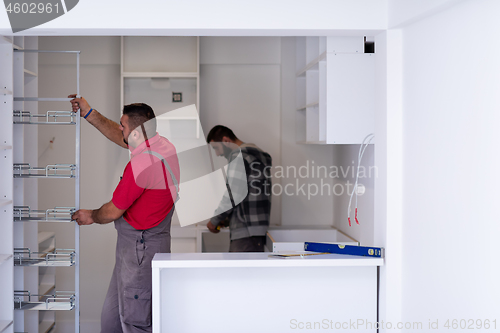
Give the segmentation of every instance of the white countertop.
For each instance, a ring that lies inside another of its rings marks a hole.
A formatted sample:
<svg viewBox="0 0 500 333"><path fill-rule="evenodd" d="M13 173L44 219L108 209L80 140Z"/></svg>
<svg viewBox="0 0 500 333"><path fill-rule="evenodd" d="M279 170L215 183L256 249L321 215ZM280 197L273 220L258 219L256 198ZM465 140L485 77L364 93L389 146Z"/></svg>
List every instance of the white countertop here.
<svg viewBox="0 0 500 333"><path fill-rule="evenodd" d="M216 267L317 267L350 266L382 266L384 262L384 258L365 257L335 254L315 255L302 257L286 258L279 258L269 257L270 253L174 253L170 254L166 253L157 253L154 257L152 263L152 268L193 268Z"/></svg>

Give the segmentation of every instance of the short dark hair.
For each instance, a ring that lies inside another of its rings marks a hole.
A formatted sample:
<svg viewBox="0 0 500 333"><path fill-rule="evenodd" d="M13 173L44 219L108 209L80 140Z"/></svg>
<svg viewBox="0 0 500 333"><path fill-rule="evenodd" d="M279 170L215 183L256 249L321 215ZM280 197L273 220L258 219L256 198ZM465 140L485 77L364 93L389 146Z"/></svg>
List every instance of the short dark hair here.
<svg viewBox="0 0 500 333"><path fill-rule="evenodd" d="M123 109L123 114L128 116L128 124L132 131L133 130L140 126L144 124L144 128L146 135L148 139L156 135L156 123L155 114L152 108L148 105L144 103L132 103L134 104L125 105Z"/></svg>
<svg viewBox="0 0 500 333"><path fill-rule="evenodd" d="M222 125L217 125L211 129L207 137L207 143L210 143L211 141L218 142L222 142L223 137L227 137L232 140L234 141L238 139L232 130Z"/></svg>

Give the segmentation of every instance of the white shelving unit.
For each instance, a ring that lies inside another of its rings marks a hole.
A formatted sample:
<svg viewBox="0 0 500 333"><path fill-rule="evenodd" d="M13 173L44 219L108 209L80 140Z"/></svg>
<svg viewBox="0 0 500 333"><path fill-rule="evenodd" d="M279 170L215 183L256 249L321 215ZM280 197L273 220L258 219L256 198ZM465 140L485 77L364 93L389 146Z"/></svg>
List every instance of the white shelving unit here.
<svg viewBox="0 0 500 333"><path fill-rule="evenodd" d="M42 115L38 114L39 101L69 102L70 98L38 98L38 53L43 52L67 53L77 57L77 82L79 81L79 51L38 51L38 37L19 36L13 37L0 36L0 152L0 174L2 185L0 191L0 224L2 228L0 239L0 278L2 282L0 289L0 332L48 332L57 324L54 310L75 311L75 332L79 332L79 226L75 223L75 250L56 249L55 232L38 232L38 222L60 222L73 223L70 218L71 212L79 208L80 119L79 114L70 112L48 112ZM75 125L76 146L75 161L73 165L63 165L56 164L40 168L32 166L38 165L38 125ZM75 206L38 211L38 178L70 178L75 180ZM58 292L55 288L55 266L73 266L75 270L75 292Z"/></svg>
<svg viewBox="0 0 500 333"><path fill-rule="evenodd" d="M360 144L365 136L374 131L374 98L375 94L374 65L374 54L364 52L365 37L296 37L296 141L300 144Z"/></svg>

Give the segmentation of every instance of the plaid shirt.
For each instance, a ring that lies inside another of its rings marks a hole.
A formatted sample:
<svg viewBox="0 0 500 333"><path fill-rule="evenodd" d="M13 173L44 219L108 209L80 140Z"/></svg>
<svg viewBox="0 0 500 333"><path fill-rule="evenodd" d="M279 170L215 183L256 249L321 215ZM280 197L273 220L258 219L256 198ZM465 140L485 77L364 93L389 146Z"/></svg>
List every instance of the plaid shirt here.
<svg viewBox="0 0 500 333"><path fill-rule="evenodd" d="M271 205L271 179L270 177L272 162L271 156L254 145L250 144L243 144L239 148L234 150L229 157L229 162L227 170L227 182L228 190L223 197L211 221L215 226L228 218L231 236L231 240L244 238L254 236L263 236L266 234L269 224Z"/></svg>

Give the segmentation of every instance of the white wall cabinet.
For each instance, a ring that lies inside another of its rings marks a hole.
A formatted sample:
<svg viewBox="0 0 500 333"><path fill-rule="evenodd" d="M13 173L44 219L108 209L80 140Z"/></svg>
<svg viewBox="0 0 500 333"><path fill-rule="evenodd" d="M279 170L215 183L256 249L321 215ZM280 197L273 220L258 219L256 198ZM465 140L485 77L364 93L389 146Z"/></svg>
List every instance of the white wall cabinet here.
<svg viewBox="0 0 500 333"><path fill-rule="evenodd" d="M360 144L367 135L374 132L375 82L375 61L373 53L364 53L364 37L296 37L296 137L297 143L311 144Z"/></svg>
<svg viewBox="0 0 500 333"><path fill-rule="evenodd" d="M267 253L241 253L171 254L157 253L152 261L153 277L153 332L200 333L244 333L263 332L288 333L297 328L305 328L304 321L320 321L326 318L333 323L331 327L320 326L326 331L334 331L334 323L354 321L359 318L372 323L377 322L377 266L382 266L384 259L331 254L307 257L300 259L283 259L269 258ZM353 331L376 333L377 329L372 325L360 326ZM235 295L241 295L246 300L235 306L227 306L234 301ZM224 309L224 315L214 315L208 308ZM312 332L323 331L315 326ZM218 285L219 287L206 288L209 285ZM198 320L190 320L193 316Z"/></svg>

